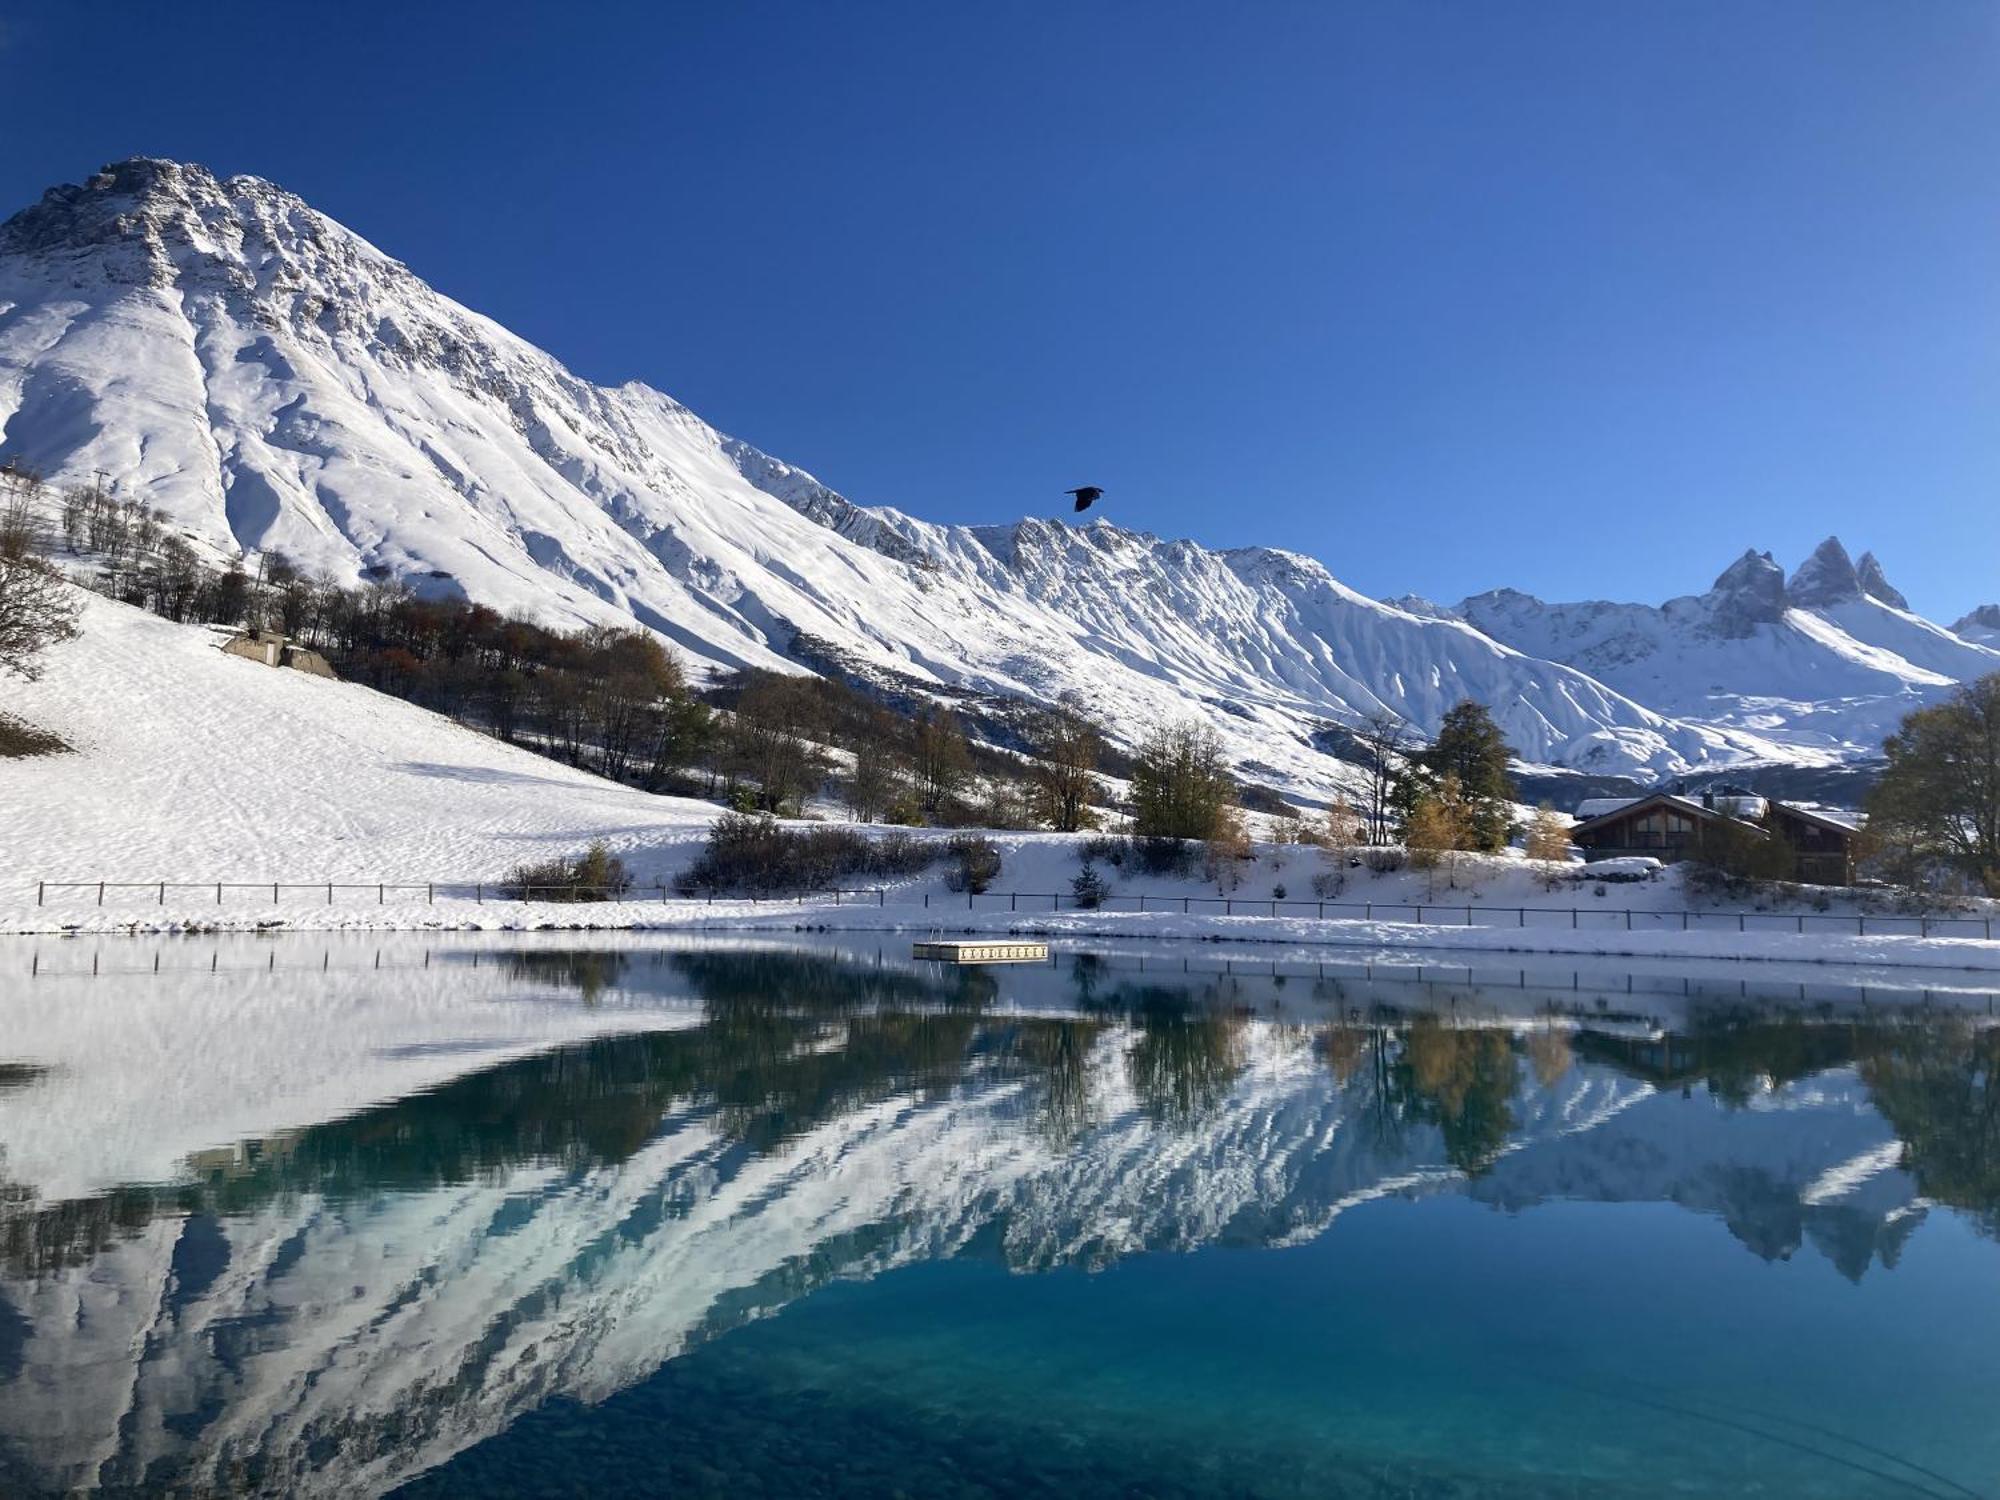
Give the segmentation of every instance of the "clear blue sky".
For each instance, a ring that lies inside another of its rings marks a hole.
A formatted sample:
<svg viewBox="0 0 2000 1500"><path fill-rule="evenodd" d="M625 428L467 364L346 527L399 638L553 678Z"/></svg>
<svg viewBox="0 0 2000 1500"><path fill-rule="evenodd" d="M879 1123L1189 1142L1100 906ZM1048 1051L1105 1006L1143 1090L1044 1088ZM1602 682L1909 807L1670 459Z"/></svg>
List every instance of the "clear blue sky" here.
<svg viewBox="0 0 2000 1500"><path fill-rule="evenodd" d="M1875 551L1918 608L1949 619L2000 590L2000 9L1988 3L1655 3L955 4L462 5L25 3L0 11L0 201L10 208L125 154L165 154L286 184L465 301L604 383L640 378L855 497L950 521L1058 513L1067 486L1103 484L1112 520L1216 544L1274 543L1314 553L1358 589L1449 598L1506 583L1554 597L1656 598L1701 588L1747 544L1794 564L1828 531Z"/></svg>

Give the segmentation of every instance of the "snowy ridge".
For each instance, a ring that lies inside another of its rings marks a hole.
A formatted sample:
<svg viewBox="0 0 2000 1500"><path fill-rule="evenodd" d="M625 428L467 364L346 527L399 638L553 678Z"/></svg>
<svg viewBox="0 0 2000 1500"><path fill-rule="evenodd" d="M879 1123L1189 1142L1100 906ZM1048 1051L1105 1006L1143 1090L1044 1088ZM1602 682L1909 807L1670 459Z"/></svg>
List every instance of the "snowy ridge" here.
<svg viewBox="0 0 2000 1500"><path fill-rule="evenodd" d="M1642 775L1828 752L1795 744L1782 723L1696 722L1651 707L1580 669L1502 644L1461 620L1425 617L1357 595L1308 558L1259 548L1220 552L1117 527L1032 519L1001 527L938 526L849 502L804 472L715 431L669 397L638 383L603 388L430 288L402 265L269 182L140 158L49 194L0 229L0 451L69 483L101 470L219 551L277 549L340 580L388 576L558 622L642 622L709 664L797 669L801 635L854 663L937 686L1044 700L1082 690L1123 735L1192 712L1217 725L1240 767L1308 795L1331 792L1341 773L1314 736L1386 705L1428 729L1460 697L1488 702L1526 761Z"/></svg>
<svg viewBox="0 0 2000 1500"><path fill-rule="evenodd" d="M1795 761L1834 761L1874 755L1905 714L1947 693L1955 684L2000 670L2000 651L1993 642L1937 625L1911 612L1871 553L1854 563L1838 539L1829 537L1788 579L1769 553L1746 552L1704 595L1678 597L1659 607L1598 601L1555 605L1506 588L1466 599L1448 613L1529 654L1565 662L1664 713L1783 739Z"/></svg>

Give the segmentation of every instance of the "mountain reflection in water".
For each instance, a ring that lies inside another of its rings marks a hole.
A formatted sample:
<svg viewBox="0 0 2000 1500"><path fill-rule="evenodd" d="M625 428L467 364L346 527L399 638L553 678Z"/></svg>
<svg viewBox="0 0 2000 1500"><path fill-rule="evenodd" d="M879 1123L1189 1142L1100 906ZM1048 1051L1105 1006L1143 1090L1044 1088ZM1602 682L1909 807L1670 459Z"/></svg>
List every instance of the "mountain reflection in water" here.
<svg viewBox="0 0 2000 1500"><path fill-rule="evenodd" d="M1686 984L1665 996L1574 975L1503 987L1381 972L1073 954L1024 970L920 966L856 945L667 945L449 947L282 973L222 964L90 977L41 964L0 1013L0 1490L379 1493L491 1437L555 1397L599 1402L746 1324L811 1300L819 1288L926 1265L1105 1269L1150 1252L1305 1245L1359 1204L1446 1196L1516 1212L1551 1203L1673 1205L1722 1225L1744 1249L1776 1266L1809 1245L1851 1286L1890 1268L1940 1207L1989 1238L2000 1229L2000 1163L1990 996L1909 994L1783 1004ZM152 1176L142 1166L177 1129L209 1132Z"/></svg>

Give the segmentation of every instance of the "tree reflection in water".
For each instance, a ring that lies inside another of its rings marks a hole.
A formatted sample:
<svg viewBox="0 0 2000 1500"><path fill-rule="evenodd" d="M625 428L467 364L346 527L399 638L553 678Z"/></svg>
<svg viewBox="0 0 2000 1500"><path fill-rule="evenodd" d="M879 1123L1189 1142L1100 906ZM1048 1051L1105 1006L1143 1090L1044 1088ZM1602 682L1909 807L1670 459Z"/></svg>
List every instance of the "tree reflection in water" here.
<svg viewBox="0 0 2000 1500"><path fill-rule="evenodd" d="M163 1215L238 1214L286 1195L315 1194L331 1201L463 1183L536 1161L579 1173L630 1158L677 1112L702 1114L728 1139L755 1153L783 1152L801 1133L896 1095L937 1100L987 1072L1020 1078L1039 1131L1065 1148L1102 1123L1094 1069L1120 1066L1147 1117L1175 1131L1195 1129L1227 1100L1245 1070L1249 1022L1235 979L1200 975L1184 983L1116 983L1105 964L1079 956L1068 972L1079 1015L993 1015L1000 982L984 968L915 970L803 951L685 952L667 960L702 1006L698 1025L596 1040L494 1066L406 1098L195 1161L189 1184L126 1187L74 1202L40 1203L30 1189L0 1181L0 1267L21 1276L80 1261ZM1351 1020L1322 1029L1315 1044L1342 1096L1342 1110L1387 1145L1418 1125L1436 1128L1448 1163L1470 1176L1488 1171L1517 1128L1526 1059L1534 1085L1548 1091L1580 1064L1606 1067L1658 1087L1701 1088L1730 1109L1796 1080L1852 1066L1904 1146L1904 1162L1926 1195L1972 1213L1989 1232L2000 1234L2000 1032L1954 1017L1860 1023L1742 1005L1697 1011L1678 1032L1594 1029L1589 1022L1474 1024L1374 1003L1350 1007ZM596 949L511 954L511 972L599 999L629 979L630 953ZM33 1087L37 1070L0 1067L0 1087Z"/></svg>
<svg viewBox="0 0 2000 1500"><path fill-rule="evenodd" d="M1922 1195L1965 1211L1990 1235L2000 1235L2000 1029L1975 1027L1961 1017L1946 1017L1922 1027L1908 1027L1871 1037L1859 1070L1874 1103L1903 1143L1903 1167L1912 1174Z"/></svg>

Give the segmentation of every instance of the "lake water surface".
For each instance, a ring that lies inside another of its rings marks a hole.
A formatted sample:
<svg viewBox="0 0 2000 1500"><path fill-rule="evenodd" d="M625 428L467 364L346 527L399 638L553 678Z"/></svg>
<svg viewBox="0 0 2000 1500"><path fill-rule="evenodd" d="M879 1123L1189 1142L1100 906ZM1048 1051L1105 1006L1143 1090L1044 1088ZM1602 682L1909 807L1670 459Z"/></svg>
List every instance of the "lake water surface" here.
<svg viewBox="0 0 2000 1500"><path fill-rule="evenodd" d="M2000 1496L2000 1037L1990 979L1913 971L1529 960L1442 968L1411 952L1317 957L1201 944L1061 949L1049 965L959 970L909 961L907 938L301 935L270 938L0 940L0 1493L796 1496Z"/></svg>

